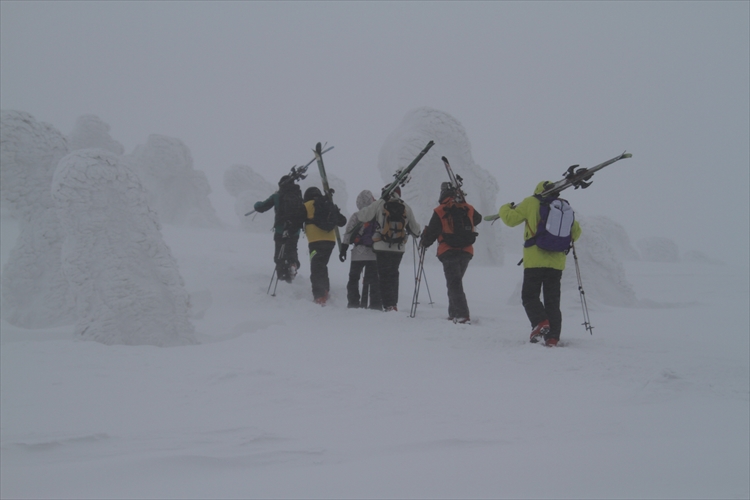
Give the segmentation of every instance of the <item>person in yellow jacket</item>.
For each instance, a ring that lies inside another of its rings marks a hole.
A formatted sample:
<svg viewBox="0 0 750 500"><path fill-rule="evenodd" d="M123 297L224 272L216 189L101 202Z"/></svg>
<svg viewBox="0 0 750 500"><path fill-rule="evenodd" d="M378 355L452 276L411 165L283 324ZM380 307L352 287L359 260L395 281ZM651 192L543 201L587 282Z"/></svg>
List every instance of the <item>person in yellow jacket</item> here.
<svg viewBox="0 0 750 500"><path fill-rule="evenodd" d="M324 306L329 296L330 285L327 265L336 243L335 229L326 230L316 225L316 211L322 211L322 206L328 206L326 198L317 187L310 187L305 191L303 199L307 212L307 219L305 223L305 234L308 241L310 260L310 276L314 301L319 304ZM330 207L332 224L339 227L346 225L347 220L340 212L337 206L331 203Z"/></svg>
<svg viewBox="0 0 750 500"><path fill-rule="evenodd" d="M540 208L542 199L540 195L552 182L542 181L537 185L533 196L527 197L520 204L509 203L500 207L498 215L505 224L512 227L525 223L524 238L525 244L523 252L524 274L522 289L522 303L533 328L529 339L534 344L543 338L547 346L557 345L561 335L562 315L560 308L561 284L562 273L565 268L567 251L550 251L542 249L533 243L541 217ZM575 241L581 236L581 229L577 221L573 221L570 231L571 241ZM539 300L542 293L544 301ZM550 198L557 198L556 194Z"/></svg>

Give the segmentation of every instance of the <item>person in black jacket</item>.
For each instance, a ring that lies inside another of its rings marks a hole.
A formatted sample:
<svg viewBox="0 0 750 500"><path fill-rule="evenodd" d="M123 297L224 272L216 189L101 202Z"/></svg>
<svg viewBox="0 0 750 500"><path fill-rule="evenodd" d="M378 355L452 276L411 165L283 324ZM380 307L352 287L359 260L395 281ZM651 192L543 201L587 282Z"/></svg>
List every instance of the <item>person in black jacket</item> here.
<svg viewBox="0 0 750 500"><path fill-rule="evenodd" d="M254 207L256 212L263 213L274 207L275 213L273 230L275 243L274 260L276 267L276 272L279 280L291 282L296 275L300 265L298 258L298 241L305 215L301 189L288 174L279 180L279 190L263 201L255 202ZM297 200L302 213L289 213L294 210L288 208L289 203L282 203L286 197Z"/></svg>
<svg viewBox="0 0 750 500"><path fill-rule="evenodd" d="M444 182L441 186L439 206L434 209L432 217L421 238L420 245L426 248L438 241L437 257L443 264L449 302L449 315L448 319L460 324L470 324L470 314L462 282L463 277L473 256L473 245L476 235L475 228L482 220L482 216L469 204L464 201L458 201L456 191L449 182ZM460 224L461 217L454 214L465 213L464 223Z"/></svg>

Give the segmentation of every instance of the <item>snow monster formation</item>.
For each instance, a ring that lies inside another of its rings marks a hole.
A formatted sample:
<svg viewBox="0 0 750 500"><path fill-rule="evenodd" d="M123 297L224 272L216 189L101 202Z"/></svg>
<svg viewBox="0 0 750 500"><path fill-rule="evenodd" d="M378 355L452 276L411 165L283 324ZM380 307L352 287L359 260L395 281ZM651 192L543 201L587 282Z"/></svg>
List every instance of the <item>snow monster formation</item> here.
<svg viewBox="0 0 750 500"><path fill-rule="evenodd" d="M483 215L497 213L496 199L498 192L497 180L488 172L473 162L470 143L464 128L455 118L444 112L425 107L409 112L398 127L387 138L380 151L378 165L384 185L392 182L395 171L410 164L431 139L435 144L411 173L411 180L402 191L403 198L411 207L420 224L427 224L434 208L439 204L440 184L449 180L441 156L447 157L454 172L463 178L466 199ZM500 243L498 224L490 228L490 223L484 222L477 227L478 236L474 248L474 263L489 265L502 264L504 256Z"/></svg>
<svg viewBox="0 0 750 500"><path fill-rule="evenodd" d="M255 202L267 199L274 192L278 190L278 186L269 182L249 166L245 165L234 165L225 171L223 180L226 191L235 199L234 210L241 228L251 232L268 232L273 225L273 211L269 212L271 216L270 220L262 214L245 215L253 210Z"/></svg>
<svg viewBox="0 0 750 500"><path fill-rule="evenodd" d="M18 220L20 235L2 271L2 318L16 326L26 328L43 328L73 324L73 305L61 266L60 258L63 236L50 190L54 171L60 159L69 152L65 137L51 125L40 122L26 112L4 110L0 114L0 199L2 206L2 216Z"/></svg>
<svg viewBox="0 0 750 500"><path fill-rule="evenodd" d="M109 134L110 126L95 115L82 115L76 121L74 129L67 138L68 146L70 151L75 151L81 149L98 148L107 150L119 156L123 155L124 151L124 146L112 138Z"/></svg>
<svg viewBox="0 0 750 500"><path fill-rule="evenodd" d="M678 245L672 240L663 236L649 236L641 239L637 241L637 245L641 253L642 260L650 262L672 263L679 262L680 258L680 253Z"/></svg>
<svg viewBox="0 0 750 500"><path fill-rule="evenodd" d="M76 334L86 340L93 340L106 344L173 346L197 343L193 326L189 320L189 298L175 261L162 237L156 213L149 208L146 192L137 175L124 165L119 157L103 149L84 149L70 153L59 162L52 183L52 193L65 237L61 257L64 272L75 298Z"/></svg>
<svg viewBox="0 0 750 500"><path fill-rule="evenodd" d="M194 170L192 157L188 148L178 139L160 135L153 134L148 137L147 143L136 147L132 154L124 156L123 160L140 178L148 193L149 206L158 213L160 222L164 224L185 225L200 227L220 227L221 223L208 197L211 190L205 174L201 171Z"/></svg>

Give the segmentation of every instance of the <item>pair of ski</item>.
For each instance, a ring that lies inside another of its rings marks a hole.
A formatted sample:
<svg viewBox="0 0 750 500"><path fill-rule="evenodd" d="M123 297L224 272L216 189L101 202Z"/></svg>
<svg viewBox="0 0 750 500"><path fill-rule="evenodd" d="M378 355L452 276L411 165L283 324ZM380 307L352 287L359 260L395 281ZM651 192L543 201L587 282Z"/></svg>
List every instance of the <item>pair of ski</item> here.
<svg viewBox="0 0 750 500"><path fill-rule="evenodd" d="M578 165L571 165L564 174L562 179L554 183L538 195L544 198L557 194L570 187L585 189L589 187L593 181L590 180L594 173L622 159L632 158L632 153L624 152L617 156L590 168L582 168ZM499 218L499 214L485 216L483 220L490 221L494 221Z"/></svg>

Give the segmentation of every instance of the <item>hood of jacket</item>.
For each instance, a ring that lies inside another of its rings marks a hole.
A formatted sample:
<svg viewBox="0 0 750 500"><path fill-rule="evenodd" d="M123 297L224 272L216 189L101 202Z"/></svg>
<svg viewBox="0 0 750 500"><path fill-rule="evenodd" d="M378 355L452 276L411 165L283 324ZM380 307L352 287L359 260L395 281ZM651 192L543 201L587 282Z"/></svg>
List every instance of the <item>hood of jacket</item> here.
<svg viewBox="0 0 750 500"><path fill-rule="evenodd" d="M542 181L537 184L537 185L534 191L534 194L537 195L541 194L545 189L545 185L548 184L554 184L550 181Z"/></svg>
<svg viewBox="0 0 750 500"><path fill-rule="evenodd" d="M368 206L376 200L373 195L371 191L367 190L362 190L359 194L356 199L356 205L359 210L367 206Z"/></svg>

